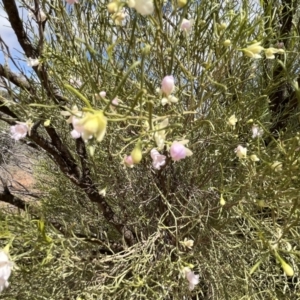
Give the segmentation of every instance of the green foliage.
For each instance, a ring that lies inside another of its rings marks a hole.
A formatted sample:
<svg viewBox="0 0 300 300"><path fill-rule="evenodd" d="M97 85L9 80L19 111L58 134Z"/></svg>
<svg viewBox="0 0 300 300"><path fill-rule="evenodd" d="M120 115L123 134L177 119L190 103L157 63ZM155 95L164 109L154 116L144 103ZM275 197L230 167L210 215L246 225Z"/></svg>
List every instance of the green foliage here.
<svg viewBox="0 0 300 300"><path fill-rule="evenodd" d="M10 280L10 287L1 294L2 299L162 299L298 299L300 294L299 279L300 252L299 247L299 157L300 145L297 89L299 36L296 27L284 32L279 28L290 13L295 24L298 19L298 11L277 2L273 11L267 1L190 1L181 9L175 9L175 1L155 1L155 14L144 18L131 9L125 9L130 13L123 26L116 26L103 1L82 0L73 6L66 6L63 1L41 1L41 6L48 15L39 67L27 74L32 90L19 87L11 90L19 101L5 103L23 123L29 119L39 123L33 135L38 134L54 146L53 129L62 143L52 152L44 148L46 155L35 169L38 189L43 193L37 204L28 205L26 211L0 211L0 239L3 246L13 237L10 253L16 265ZM69 111L74 104L82 111L103 110L108 120L107 133L101 144L90 139L81 150L79 140L70 139L71 127L60 113L63 109ZM154 135L160 122L168 117L165 146L160 152L167 156L166 165L159 170L153 170L150 150L156 147ZM264 48L275 47L280 40L285 44L285 54L277 54L274 60L248 58L240 51L257 40ZM174 94L179 100L177 104L161 105L162 96L156 91L165 75L174 75L176 88ZM194 154L177 162L173 162L168 151L173 141L189 139L188 147ZM142 162L132 168L126 168L122 163L124 156L129 155L137 143L143 151ZM66 154L64 146L73 158L81 177L75 178L76 171L62 167L54 153ZM199 277L199 283L191 292L182 270L189 266ZM190 35L182 33L179 26L183 18L195 19ZM27 22L35 46L41 41L34 22ZM43 79L46 73L61 98L53 97ZM239 144L247 148L247 157L239 159L234 151ZM294 276L287 276L282 266L283 260L294 270ZM252 138L252 126L258 126L264 133L260 136ZM128 227L133 234L135 243L129 244L125 231ZM233 114L238 120L234 127L227 122ZM187 248L183 240L194 240L193 247ZM93 200L105 190L107 194L99 201ZM231 39L231 47L225 47L222 42ZM98 95L103 89L108 94L104 99ZM282 98L281 106L276 106L279 92ZM114 107L111 102L117 97L121 101ZM50 126L43 126L45 120L51 120ZM276 16L281 18L281 25L277 24ZM260 161L252 161L255 154Z"/></svg>

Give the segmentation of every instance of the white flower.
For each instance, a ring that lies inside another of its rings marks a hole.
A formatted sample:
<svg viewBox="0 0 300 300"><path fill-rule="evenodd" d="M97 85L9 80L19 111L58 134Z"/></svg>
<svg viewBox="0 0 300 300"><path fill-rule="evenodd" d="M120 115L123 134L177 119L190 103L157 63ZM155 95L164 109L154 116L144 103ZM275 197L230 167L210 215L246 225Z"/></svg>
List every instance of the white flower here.
<svg viewBox="0 0 300 300"><path fill-rule="evenodd" d="M39 59L35 58L35 59L30 57L28 58L27 59L27 65L31 67L34 67L39 65Z"/></svg>
<svg viewBox="0 0 300 300"><path fill-rule="evenodd" d="M189 240L186 238L185 237L184 241L181 242L183 245L184 246L190 249L192 249L193 245L194 245L194 241L193 240Z"/></svg>
<svg viewBox="0 0 300 300"><path fill-rule="evenodd" d="M275 59L275 55L274 54L278 53L279 50L275 48L271 47L270 48L264 49L265 54L267 59Z"/></svg>
<svg viewBox="0 0 300 300"><path fill-rule="evenodd" d="M158 150L162 150L164 147L165 140L166 136L165 130L161 130L167 127L169 123L168 119L167 118L164 120L156 126L157 131L154 133L154 137Z"/></svg>
<svg viewBox="0 0 300 300"><path fill-rule="evenodd" d="M128 6L132 8L135 8L137 12L144 16L152 14L154 11L154 7L153 0L128 0Z"/></svg>
<svg viewBox="0 0 300 300"><path fill-rule="evenodd" d="M191 271L191 269L187 267L186 266L183 270L184 273L189 283L189 290L193 290L195 287L199 282L199 275L195 275L193 271Z"/></svg>
<svg viewBox="0 0 300 300"><path fill-rule="evenodd" d="M228 120L228 124L234 127L235 127L236 124L238 120L237 119L235 116L235 114L233 114Z"/></svg>
<svg viewBox="0 0 300 300"><path fill-rule="evenodd" d="M251 45L246 48L242 49L245 55L251 58L258 59L256 58L261 58L260 52L264 50L264 48L260 45L261 43L262 42L258 42Z"/></svg>
<svg viewBox="0 0 300 300"><path fill-rule="evenodd" d="M7 254L3 251L0 251L0 292L2 292L4 288L8 287L9 285L8 280L11 274L11 272L13 264L9 259Z"/></svg>
<svg viewBox="0 0 300 300"><path fill-rule="evenodd" d="M106 91L102 91L99 93L100 97L105 98L106 96Z"/></svg>
<svg viewBox="0 0 300 300"><path fill-rule="evenodd" d="M252 128L252 138L254 138L262 136L263 132L263 130L259 127L256 125L255 124Z"/></svg>
<svg viewBox="0 0 300 300"><path fill-rule="evenodd" d="M153 161L153 163L152 164L154 169L160 170L161 166L165 165L166 161L166 156L162 155L161 155L155 148L151 150L150 154Z"/></svg>
<svg viewBox="0 0 300 300"><path fill-rule="evenodd" d="M245 158L247 154L247 148L240 145L238 145L238 146L235 150L237 156L241 159L241 158Z"/></svg>
<svg viewBox="0 0 300 300"><path fill-rule="evenodd" d="M71 85L73 85L78 88L79 88L83 85L82 84L81 80L72 76L69 81Z"/></svg>
<svg viewBox="0 0 300 300"><path fill-rule="evenodd" d="M275 161L271 166L271 168L277 172L282 171L282 163L278 161Z"/></svg>
<svg viewBox="0 0 300 300"><path fill-rule="evenodd" d="M256 162L260 160L257 156L257 155L254 154L250 156L250 159L254 162Z"/></svg>
<svg viewBox="0 0 300 300"><path fill-rule="evenodd" d="M178 102L178 98L177 98L174 96L170 95L167 97L162 98L161 102L164 107L167 103L168 104L177 103Z"/></svg>
<svg viewBox="0 0 300 300"><path fill-rule="evenodd" d="M29 130L27 123L23 123L21 122L15 125L10 127L11 137L15 140L19 140L25 138Z"/></svg>

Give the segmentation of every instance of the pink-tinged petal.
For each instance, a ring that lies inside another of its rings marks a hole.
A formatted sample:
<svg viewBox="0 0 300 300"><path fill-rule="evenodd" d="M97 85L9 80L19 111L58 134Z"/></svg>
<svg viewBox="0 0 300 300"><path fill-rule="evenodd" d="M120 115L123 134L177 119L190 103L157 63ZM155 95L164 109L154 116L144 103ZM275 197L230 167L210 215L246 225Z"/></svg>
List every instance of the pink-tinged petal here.
<svg viewBox="0 0 300 300"><path fill-rule="evenodd" d="M19 140L25 138L28 132L28 127L26 123L20 123L10 127L11 137L16 140Z"/></svg>
<svg viewBox="0 0 300 300"><path fill-rule="evenodd" d="M126 154L123 160L123 163L128 167L132 168L134 165L133 159L132 159L131 155L127 156Z"/></svg>
<svg viewBox="0 0 300 300"><path fill-rule="evenodd" d="M82 134L74 129L71 131L71 135L73 139L77 139L80 138L81 135Z"/></svg>
<svg viewBox="0 0 300 300"><path fill-rule="evenodd" d="M152 164L154 169L160 170L161 166L165 165L166 161L166 157L165 155L161 155L155 148L151 150L150 154L153 161L153 163Z"/></svg>

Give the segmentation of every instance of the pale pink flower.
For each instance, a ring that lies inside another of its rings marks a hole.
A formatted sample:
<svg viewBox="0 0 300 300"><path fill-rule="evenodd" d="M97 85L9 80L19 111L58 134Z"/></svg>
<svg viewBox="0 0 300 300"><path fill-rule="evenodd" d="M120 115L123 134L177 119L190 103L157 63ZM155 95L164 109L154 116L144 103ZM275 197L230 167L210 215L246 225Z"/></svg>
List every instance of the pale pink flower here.
<svg viewBox="0 0 300 300"><path fill-rule="evenodd" d="M185 158L186 156L190 156L193 154L191 150L185 147L184 145L188 143L188 140L184 140L182 141L174 141L171 146L170 149L170 154L172 158L174 161L178 161Z"/></svg>
<svg viewBox="0 0 300 300"><path fill-rule="evenodd" d="M187 34L191 32L194 21L193 19L189 20L184 18L181 24L180 29Z"/></svg>
<svg viewBox="0 0 300 300"><path fill-rule="evenodd" d="M78 3L78 0L66 0L67 3L70 4Z"/></svg>
<svg viewBox="0 0 300 300"><path fill-rule="evenodd" d="M119 99L118 98L114 98L111 103L115 106L118 106L119 104Z"/></svg>
<svg viewBox="0 0 300 300"><path fill-rule="evenodd" d="M127 156L126 154L123 160L123 163L128 167L132 168L134 165L133 159L132 159L131 155Z"/></svg>
<svg viewBox="0 0 300 300"><path fill-rule="evenodd" d="M195 275L193 271L191 271L191 269L187 267L185 267L184 270L183 270L187 280L188 280L189 284L189 290L193 290L195 287L195 285L199 284L199 275Z"/></svg>
<svg viewBox="0 0 300 300"><path fill-rule="evenodd" d="M150 154L153 161L152 164L154 169L160 170L161 166L165 165L166 161L166 156L162 155L155 149L155 148L151 150Z"/></svg>
<svg viewBox="0 0 300 300"><path fill-rule="evenodd" d="M19 140L25 138L29 130L27 123L21 123L21 122L15 125L10 127L11 137L15 140Z"/></svg>
<svg viewBox="0 0 300 300"><path fill-rule="evenodd" d="M164 77L161 83L161 91L167 96L168 96L174 91L175 87L174 80L174 77L171 75Z"/></svg>
<svg viewBox="0 0 300 300"><path fill-rule="evenodd" d="M102 91L99 93L100 97L105 98L106 96L106 92L104 91Z"/></svg>

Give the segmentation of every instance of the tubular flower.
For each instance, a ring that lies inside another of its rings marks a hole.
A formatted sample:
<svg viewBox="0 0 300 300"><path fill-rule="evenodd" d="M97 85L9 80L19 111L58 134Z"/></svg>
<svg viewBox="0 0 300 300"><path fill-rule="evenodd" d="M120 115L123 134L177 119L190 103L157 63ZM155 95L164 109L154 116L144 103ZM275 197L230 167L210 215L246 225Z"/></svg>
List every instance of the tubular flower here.
<svg viewBox="0 0 300 300"><path fill-rule="evenodd" d="M191 150L185 147L184 145L188 143L188 140L184 140L182 141L174 141L171 146L170 149L170 154L172 158L174 161L178 161L185 158L186 156L190 156L193 154Z"/></svg>
<svg viewBox="0 0 300 300"><path fill-rule="evenodd" d="M8 280L11 274L11 272L13 264L9 259L9 258L5 251L1 250L3 251L0 251L0 291L1 293L4 289L5 288L9 286Z"/></svg>
<svg viewBox="0 0 300 300"><path fill-rule="evenodd" d="M263 50L265 49L261 46L260 47L261 42L258 42L251 45L246 48L242 49L242 50L246 56L256 59L261 58L260 52Z"/></svg>
<svg viewBox="0 0 300 300"><path fill-rule="evenodd" d="M195 285L199 284L199 275L195 275L193 271L191 271L191 269L187 267L186 266L183 270L184 273L189 283L189 290L193 290L195 287Z"/></svg>
<svg viewBox="0 0 300 300"><path fill-rule="evenodd" d="M238 145L238 146L235 150L237 156L241 159L241 158L245 158L247 155L247 148L240 145Z"/></svg>
<svg viewBox="0 0 300 300"><path fill-rule="evenodd" d="M85 141L89 139L90 139L91 136L94 136L98 142L101 142L105 136L107 124L107 118L104 116L103 111L98 110L93 113L89 112L83 116L83 118L75 122L77 127L78 124L79 126L79 132L81 133L82 137Z"/></svg>
<svg viewBox="0 0 300 300"><path fill-rule="evenodd" d="M154 7L153 0L128 0L128 6L131 8L135 8L138 13L144 16L152 14L154 11Z"/></svg>
<svg viewBox="0 0 300 300"><path fill-rule="evenodd" d="M279 49L278 49L271 47L270 48L264 49L265 54L267 59L275 59L275 55L274 54L278 53Z"/></svg>
<svg viewBox="0 0 300 300"><path fill-rule="evenodd" d="M162 155L161 155L155 148L151 150L150 154L153 161L153 163L152 164L154 169L160 170L161 166L165 165L166 161L166 156Z"/></svg>

